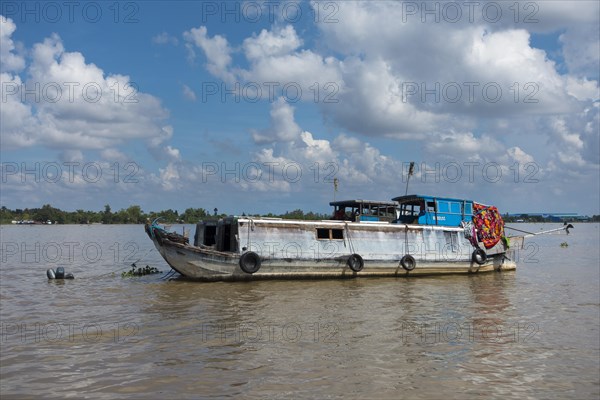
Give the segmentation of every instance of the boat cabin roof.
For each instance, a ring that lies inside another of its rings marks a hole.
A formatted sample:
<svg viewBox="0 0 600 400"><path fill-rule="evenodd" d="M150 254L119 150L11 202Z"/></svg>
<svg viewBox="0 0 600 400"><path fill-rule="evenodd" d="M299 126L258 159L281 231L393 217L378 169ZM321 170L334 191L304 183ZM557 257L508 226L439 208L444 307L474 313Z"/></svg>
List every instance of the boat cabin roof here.
<svg viewBox="0 0 600 400"><path fill-rule="evenodd" d="M424 200L431 201L438 200L442 201L461 202L472 202L471 200L451 198L426 195L411 194L413 195L398 196L392 199L392 200L397 202L401 204L414 201L419 201Z"/></svg>
<svg viewBox="0 0 600 400"><path fill-rule="evenodd" d="M357 207L361 205L379 206L390 207L395 207L399 204L394 201L385 201L365 200L359 199L357 200L347 200L331 202L329 203L331 206L344 207Z"/></svg>

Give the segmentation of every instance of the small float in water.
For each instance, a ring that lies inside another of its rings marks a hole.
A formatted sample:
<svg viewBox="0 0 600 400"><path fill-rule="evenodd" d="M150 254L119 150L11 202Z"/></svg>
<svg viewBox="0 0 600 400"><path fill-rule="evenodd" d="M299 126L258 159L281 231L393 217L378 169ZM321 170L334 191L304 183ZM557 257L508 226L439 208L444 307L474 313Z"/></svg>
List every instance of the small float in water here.
<svg viewBox="0 0 600 400"><path fill-rule="evenodd" d="M340 278L378 276L400 276L477 273L517 269L513 249L521 245L525 236L505 237L503 219L496 207L480 204L467 200L420 195L405 195L386 201L352 200L330 202L334 209L330 220L311 221L261 217L231 216L215 220L203 220L197 224L193 244L189 244L189 238L167 230L155 221L146 224L145 230L164 259L171 267L185 277L205 281L228 281L261 279Z"/></svg>
<svg viewBox="0 0 600 400"><path fill-rule="evenodd" d="M74 275L71 273L65 273L64 267L57 267L56 271L53 269L49 269L45 272L47 272L47 277L49 280L60 279L74 279Z"/></svg>

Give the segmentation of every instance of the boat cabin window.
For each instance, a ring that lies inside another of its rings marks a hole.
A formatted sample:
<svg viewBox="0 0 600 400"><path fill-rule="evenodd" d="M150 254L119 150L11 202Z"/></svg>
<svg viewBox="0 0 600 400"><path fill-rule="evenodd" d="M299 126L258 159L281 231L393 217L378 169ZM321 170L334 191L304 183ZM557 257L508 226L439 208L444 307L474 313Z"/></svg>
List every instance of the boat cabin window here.
<svg viewBox="0 0 600 400"><path fill-rule="evenodd" d="M438 201L438 212L442 213L446 213L450 212L450 206L449 202L445 201Z"/></svg>
<svg viewBox="0 0 600 400"><path fill-rule="evenodd" d="M317 239L326 240L340 240L344 239L343 233L344 229L328 228L317 228Z"/></svg>
<svg viewBox="0 0 600 400"><path fill-rule="evenodd" d="M414 217L418 216L421 212L423 208L423 204L421 203L405 203L400 206L400 215L403 216L409 216Z"/></svg>
<svg viewBox="0 0 600 400"><path fill-rule="evenodd" d="M431 201L430 201L428 202L427 203L427 212L430 213L435 213L436 211L435 206L435 202Z"/></svg>
<svg viewBox="0 0 600 400"><path fill-rule="evenodd" d="M397 205L390 202L368 202L360 200L358 201L347 201L329 204L334 205L334 213L331 219L338 220L343 220L360 222L367 221L391 221L397 219L396 209Z"/></svg>

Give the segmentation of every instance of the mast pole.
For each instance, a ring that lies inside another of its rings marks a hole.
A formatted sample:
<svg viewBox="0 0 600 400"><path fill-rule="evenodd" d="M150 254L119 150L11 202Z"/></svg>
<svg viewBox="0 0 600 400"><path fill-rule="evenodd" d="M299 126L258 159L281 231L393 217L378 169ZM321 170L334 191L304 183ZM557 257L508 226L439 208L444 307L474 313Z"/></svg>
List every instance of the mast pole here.
<svg viewBox="0 0 600 400"><path fill-rule="evenodd" d="M414 162L410 162L409 170L408 173L406 186L405 195L407 195L408 191L408 187L411 175L413 175L414 171Z"/></svg>

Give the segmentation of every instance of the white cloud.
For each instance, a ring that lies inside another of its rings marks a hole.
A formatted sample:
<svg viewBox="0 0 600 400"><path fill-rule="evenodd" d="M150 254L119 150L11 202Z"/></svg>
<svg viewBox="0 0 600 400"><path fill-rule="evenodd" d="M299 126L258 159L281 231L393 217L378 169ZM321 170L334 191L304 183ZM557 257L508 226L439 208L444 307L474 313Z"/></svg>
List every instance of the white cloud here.
<svg viewBox="0 0 600 400"><path fill-rule="evenodd" d="M108 75L95 64L88 63L80 52L67 52L59 36L54 34L42 42L34 45L31 51L31 63L26 69L28 79L23 83L20 77L2 73L2 96L7 98L2 107L2 145L8 148L30 147L36 145L59 149L82 150L86 149L103 150L125 144L129 140L142 139L151 143L164 140L164 120L169 116L156 97L136 90L135 85L128 76L113 74Z"/></svg>
<svg viewBox="0 0 600 400"><path fill-rule="evenodd" d="M571 96L576 98L581 101L592 100L596 101L600 99L600 89L598 85L598 81L590 80L585 78L581 79L576 79L568 75L567 80L567 90Z"/></svg>
<svg viewBox="0 0 600 400"><path fill-rule="evenodd" d="M175 37L163 31L152 38L152 42L156 44L162 45L163 44L171 44L177 46L179 42L179 40Z"/></svg>
<svg viewBox="0 0 600 400"><path fill-rule="evenodd" d="M0 15L0 72L19 72L25 67L25 60L21 55L15 54L16 47L11 37L17 27L11 19Z"/></svg>
<svg viewBox="0 0 600 400"><path fill-rule="evenodd" d="M252 130L252 137L257 144L281 141L292 141L298 139L301 132L300 127L294 122L294 108L285 102L285 98L280 98L273 103L270 113L271 117L271 126L268 128L260 131Z"/></svg>
<svg viewBox="0 0 600 400"><path fill-rule="evenodd" d="M203 50L207 58L207 68L209 72L227 82L234 81L234 75L227 71L233 58L231 56L232 51L228 44L227 39L222 36L218 35L213 36L212 38L208 37L206 27L202 26L198 28L193 28L183 34L185 40L195 45Z"/></svg>
<svg viewBox="0 0 600 400"><path fill-rule="evenodd" d="M196 101L197 98L195 92L188 86L184 84L182 87L182 92L184 97L188 100L192 101Z"/></svg>
<svg viewBox="0 0 600 400"><path fill-rule="evenodd" d="M246 57L251 60L261 59L265 57L276 57L289 54L302 45L302 41L297 35L295 30L291 25L287 25L285 28L273 31L268 31L264 28L259 35L248 38L244 40L243 45Z"/></svg>
<svg viewBox="0 0 600 400"><path fill-rule="evenodd" d="M122 152L114 148L108 148L101 151L100 154L103 159L109 161L125 162L128 161L128 157Z"/></svg>
<svg viewBox="0 0 600 400"><path fill-rule="evenodd" d="M181 187L180 179L180 175L176 165L174 163L170 163L164 168L159 168L159 178L161 183L164 190L170 191L175 190Z"/></svg>

